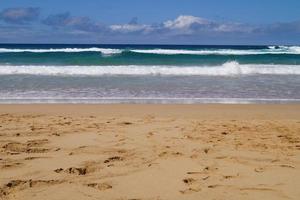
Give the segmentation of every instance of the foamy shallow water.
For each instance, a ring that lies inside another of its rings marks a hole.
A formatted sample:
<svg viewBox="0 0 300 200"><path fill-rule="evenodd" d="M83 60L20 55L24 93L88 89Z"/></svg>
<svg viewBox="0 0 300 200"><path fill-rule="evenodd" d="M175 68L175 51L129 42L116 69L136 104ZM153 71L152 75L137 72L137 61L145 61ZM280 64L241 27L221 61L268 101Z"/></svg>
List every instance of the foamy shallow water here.
<svg viewBox="0 0 300 200"><path fill-rule="evenodd" d="M9 102L59 103L145 103L273 103L296 102L300 100L300 93L299 89L300 81L299 76L275 75L233 76L99 76L54 76L18 75L0 76L0 102L10 103Z"/></svg>
<svg viewBox="0 0 300 200"><path fill-rule="evenodd" d="M105 76L103 75L112 76L120 75L135 76L154 76L158 75L167 76L229 76L252 75L266 74L269 75L300 75L300 65L274 65L252 64L246 64L242 65L236 62L228 62L220 66L155 66L133 65L111 66L49 66L29 65L16 66L4 65L0 66L0 75L26 75L71 76Z"/></svg>

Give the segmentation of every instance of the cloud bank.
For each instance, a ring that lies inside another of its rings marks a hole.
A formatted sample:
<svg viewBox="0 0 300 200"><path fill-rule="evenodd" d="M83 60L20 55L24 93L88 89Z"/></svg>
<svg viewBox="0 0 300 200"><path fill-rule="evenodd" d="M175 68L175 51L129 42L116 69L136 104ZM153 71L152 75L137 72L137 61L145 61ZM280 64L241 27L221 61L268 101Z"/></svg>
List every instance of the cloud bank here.
<svg viewBox="0 0 300 200"><path fill-rule="evenodd" d="M7 23L16 24L21 24L30 22L34 21L38 19L40 13L40 9L38 8L28 7L30 8L10 8L3 10L0 14L0 20L2 20Z"/></svg>
<svg viewBox="0 0 300 200"><path fill-rule="evenodd" d="M22 32L27 34L17 36L25 41L30 40L45 42L65 41L66 43L70 42L103 43L182 43L227 44L237 44L241 43L248 44L254 43L258 44L263 43L300 43L300 21L259 25L238 23L234 22L223 22L190 15L181 15L176 18L151 24L138 23L138 18L134 18L127 23L121 24L107 24L97 21L85 16L72 16L69 12L54 14L48 16L40 17L40 8L8 8L0 12L0 32L0 41L10 38L9 33L22 28ZM24 25L27 25L27 31ZM19 35L15 33L12 35Z"/></svg>
<svg viewBox="0 0 300 200"><path fill-rule="evenodd" d="M88 32L99 32L104 30L104 26L99 23L95 22L93 22L90 18L86 17L81 17L71 16L71 14L67 12L65 13L63 13L49 16L41 22L44 24L55 28L61 27L59 28L70 28L78 30L80 30Z"/></svg>

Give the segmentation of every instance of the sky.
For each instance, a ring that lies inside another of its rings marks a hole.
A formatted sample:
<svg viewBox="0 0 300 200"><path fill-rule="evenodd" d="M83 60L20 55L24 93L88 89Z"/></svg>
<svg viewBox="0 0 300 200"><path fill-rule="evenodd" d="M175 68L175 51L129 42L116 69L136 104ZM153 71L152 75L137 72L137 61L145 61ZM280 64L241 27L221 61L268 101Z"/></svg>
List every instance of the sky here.
<svg viewBox="0 0 300 200"><path fill-rule="evenodd" d="M238 44L258 45L262 44L295 45L300 45L300 0L294 0L168 0L53 0L49 1L33 0L0 0L0 43L54 43L119 44L220 44Z"/></svg>

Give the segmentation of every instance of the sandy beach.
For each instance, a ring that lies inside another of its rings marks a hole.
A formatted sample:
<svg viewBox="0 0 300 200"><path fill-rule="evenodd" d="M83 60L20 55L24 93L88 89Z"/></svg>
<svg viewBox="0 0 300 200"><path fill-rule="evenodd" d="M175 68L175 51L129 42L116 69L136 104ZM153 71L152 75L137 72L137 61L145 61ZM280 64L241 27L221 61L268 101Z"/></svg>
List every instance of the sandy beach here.
<svg viewBox="0 0 300 200"><path fill-rule="evenodd" d="M33 200L57 200L64 199L81 200L85 199L122 200L170 200L229 199L233 200L256 199L300 199L300 104L273 105L269 104L251 105L131 105L124 104L108 105L52 105L42 104L40 105L0 105L0 199Z"/></svg>

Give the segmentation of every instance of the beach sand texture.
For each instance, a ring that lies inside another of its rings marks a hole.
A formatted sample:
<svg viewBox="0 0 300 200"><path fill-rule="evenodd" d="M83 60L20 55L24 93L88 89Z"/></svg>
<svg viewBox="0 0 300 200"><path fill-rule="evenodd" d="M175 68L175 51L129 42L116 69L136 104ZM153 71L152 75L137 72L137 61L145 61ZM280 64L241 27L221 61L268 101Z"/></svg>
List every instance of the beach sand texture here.
<svg viewBox="0 0 300 200"><path fill-rule="evenodd" d="M300 104L293 105L0 105L0 199L45 200L57 200L64 199L81 200L85 199L126 200L175 200L224 199L238 200L243 199L300 199Z"/></svg>

